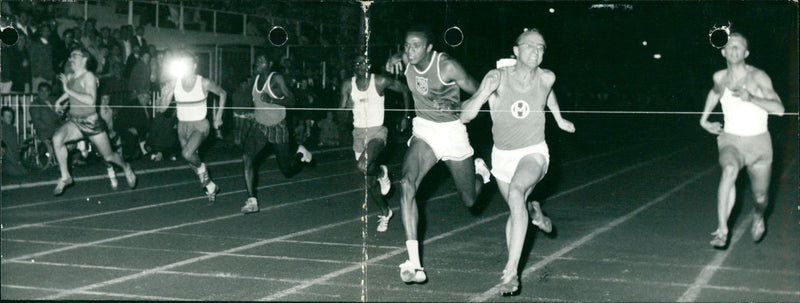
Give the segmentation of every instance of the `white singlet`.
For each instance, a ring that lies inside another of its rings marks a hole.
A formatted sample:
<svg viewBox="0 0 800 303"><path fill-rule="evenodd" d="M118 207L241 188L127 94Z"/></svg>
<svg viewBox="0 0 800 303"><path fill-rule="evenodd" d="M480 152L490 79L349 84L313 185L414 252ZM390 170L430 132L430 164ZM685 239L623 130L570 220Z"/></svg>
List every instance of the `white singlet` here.
<svg viewBox="0 0 800 303"><path fill-rule="evenodd" d="M176 85L174 91L174 96L176 104L177 116L179 121L198 121L206 118L207 110L207 97L202 88L202 76L198 75L197 74L194 87L188 92L183 89L181 80L176 81Z"/></svg>
<svg viewBox="0 0 800 303"><path fill-rule="evenodd" d="M375 86L374 74L370 74L370 78L368 87L366 91L359 91L356 81L356 77L352 77L351 84L352 89L350 94L353 101L353 125L357 128L367 128L371 127L382 126L384 121L384 96L379 95Z"/></svg>
<svg viewBox="0 0 800 303"><path fill-rule="evenodd" d="M724 116L724 132L727 133L740 136L752 136L761 134L768 131L767 123L768 117L768 112L762 108L749 102L742 101L741 98L733 96L733 92L726 87L720 100Z"/></svg>

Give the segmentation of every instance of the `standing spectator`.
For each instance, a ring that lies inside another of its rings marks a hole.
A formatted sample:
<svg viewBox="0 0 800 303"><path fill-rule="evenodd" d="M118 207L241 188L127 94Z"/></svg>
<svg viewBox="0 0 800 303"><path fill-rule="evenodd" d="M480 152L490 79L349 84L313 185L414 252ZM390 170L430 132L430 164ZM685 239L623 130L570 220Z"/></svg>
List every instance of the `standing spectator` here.
<svg viewBox="0 0 800 303"><path fill-rule="evenodd" d="M123 54L123 62L125 62L127 68L128 61L131 56L134 55L133 49L132 36L132 27L129 25L123 25L120 29L120 36L119 40L122 46Z"/></svg>
<svg viewBox="0 0 800 303"><path fill-rule="evenodd" d="M148 45L146 39L143 37L144 33L144 27L142 26L137 26L136 29L135 34L131 40L134 46L135 45L140 47L140 49L145 49Z"/></svg>
<svg viewBox="0 0 800 303"><path fill-rule="evenodd" d="M0 145L2 148L2 163L3 165L2 170L3 174L7 174L13 176L17 176L25 174L26 172L19 159L19 140L17 131L15 126L14 113L11 107L3 106L1 110L2 114L2 123L0 123Z"/></svg>
<svg viewBox="0 0 800 303"><path fill-rule="evenodd" d="M41 25L34 36L29 47L29 60L31 64L32 87L38 90L39 84L45 82L50 84L55 76L52 61L53 63L53 45L49 42L50 32L50 28L46 25Z"/></svg>
<svg viewBox="0 0 800 303"><path fill-rule="evenodd" d="M29 107L29 111L31 119L37 138L44 143L52 157L53 164L57 164L54 155L55 155L52 143L52 138L56 130L60 127L61 123L60 116L55 112L54 99L52 93L52 88L50 84L46 82L41 82L37 87L38 94Z"/></svg>
<svg viewBox="0 0 800 303"><path fill-rule="evenodd" d="M30 66L27 53L26 40L26 36L20 32L17 43L13 46L9 46L3 45L2 58L2 71L0 71L0 93L26 93L26 87L29 91L30 79Z"/></svg>

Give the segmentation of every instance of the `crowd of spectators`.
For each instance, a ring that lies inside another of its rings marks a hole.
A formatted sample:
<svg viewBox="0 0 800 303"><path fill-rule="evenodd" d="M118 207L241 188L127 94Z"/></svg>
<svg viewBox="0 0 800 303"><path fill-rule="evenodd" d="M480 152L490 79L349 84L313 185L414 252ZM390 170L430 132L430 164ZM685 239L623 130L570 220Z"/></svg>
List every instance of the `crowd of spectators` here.
<svg viewBox="0 0 800 303"><path fill-rule="evenodd" d="M152 113L153 94L159 92L168 79L165 64L171 54L170 50L160 49L146 40L145 26L123 25L117 28L97 27L96 19L79 20L78 26L64 29L57 20L66 15L57 5L31 5L25 2L14 3L2 2L4 26L13 26L18 30L19 38L15 45L2 45L2 77L0 85L3 94L37 94L28 106L35 136L44 143L52 155L52 136L63 122L61 113L55 113L53 102L63 93L57 75L70 72L68 57L71 49L78 47L87 49L94 58L87 66L99 79L97 110L109 128L109 135L116 148L120 148L126 160L146 159L156 161L175 159L180 149L175 132L176 117L174 107L163 115ZM348 111L337 110L339 103L338 85L351 76L344 67L328 69L341 72L329 75L323 88L321 71L298 68L292 57L273 58L275 70L285 75L287 83L295 96L297 107L289 110L290 126L297 142L309 146L337 146L351 143L352 119ZM232 102L226 121L234 121L230 118L239 108L251 105L252 71L222 82L223 88L233 93ZM18 155L18 136L4 126L3 137L4 159L9 160L8 154ZM224 123L224 135L235 145L239 143L234 123ZM226 2L187 1L185 5L195 4L213 9L233 9L224 6ZM18 175L22 171L4 164ZM14 135L15 141L7 138Z"/></svg>

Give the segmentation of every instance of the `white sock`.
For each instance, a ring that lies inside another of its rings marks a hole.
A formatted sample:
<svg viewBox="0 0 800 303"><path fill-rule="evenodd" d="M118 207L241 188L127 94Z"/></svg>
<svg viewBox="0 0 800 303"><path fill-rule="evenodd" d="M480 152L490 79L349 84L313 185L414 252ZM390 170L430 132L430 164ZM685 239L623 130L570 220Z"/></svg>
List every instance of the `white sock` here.
<svg viewBox="0 0 800 303"><path fill-rule="evenodd" d="M201 163L199 167L197 169L197 173L198 175L202 174L206 172L206 167L204 163Z"/></svg>
<svg viewBox="0 0 800 303"><path fill-rule="evenodd" d="M414 265L419 268L421 267L419 255L418 242L417 240L407 240L406 243L407 251L408 249L409 261Z"/></svg>

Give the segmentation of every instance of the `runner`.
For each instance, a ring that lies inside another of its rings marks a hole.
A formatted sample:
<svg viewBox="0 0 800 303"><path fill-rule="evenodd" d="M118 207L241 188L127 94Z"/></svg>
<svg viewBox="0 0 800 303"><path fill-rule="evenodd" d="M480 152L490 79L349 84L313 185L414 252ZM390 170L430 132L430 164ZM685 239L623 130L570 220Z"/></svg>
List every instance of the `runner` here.
<svg viewBox="0 0 800 303"><path fill-rule="evenodd" d="M174 56L176 72L175 79L171 79L165 88L160 101L158 110L161 114L166 110L174 96L178 121L178 135L182 150L182 156L196 173L208 198L210 203L213 203L220 189L210 178L206 166L199 157L198 149L210 132L209 122L206 118L207 112L207 93L212 92L220 97L219 107L214 110L213 118L214 122L213 127L217 130L222 124L222 115L228 93L213 81L196 74L197 60L193 53L183 50L176 52Z"/></svg>
<svg viewBox="0 0 800 303"><path fill-rule="evenodd" d="M774 90L770 77L763 71L744 62L749 54L747 38L738 33L731 33L727 43L721 52L727 63L727 68L716 72L713 76L714 86L709 92L699 124L708 132L717 135L717 143L719 151L719 163L723 169L718 189L718 228L712 233L714 237L710 243L714 248L726 248L728 239L728 220L736 198L735 183L740 170L746 166L755 200L751 233L752 239L757 242L761 240L765 230L764 212L768 203L768 190L770 181L772 161L772 142L767 126L769 114L783 116L784 109L780 98ZM722 123L708 121L710 113L721 102L724 119L724 129Z"/></svg>
<svg viewBox="0 0 800 303"><path fill-rule="evenodd" d="M68 154L66 143L87 137L94 145L105 160L113 190L117 189L116 175L113 167L109 164L115 164L124 170L127 182L130 188L135 188L137 181L136 176L130 165L123 160L120 154L112 151L107 132L107 127L97 112L96 107L98 80L91 71L96 63L89 51L84 48L73 48L68 59L72 72L68 74L61 74L57 77L62 83L64 94L56 100L56 112L62 112L69 106L67 121L56 132L53 136L53 143L61 175L53 194L57 196L63 194L65 188L74 184L69 171Z"/></svg>
<svg viewBox="0 0 800 303"><path fill-rule="evenodd" d="M259 211L257 196L256 166L255 162L268 143L275 154L276 160L281 173L288 178L299 172L302 162L309 163L312 159L312 155L304 146L300 145L295 150L286 121L286 106L293 106L295 101L281 74L271 71L265 55L260 55L256 58L257 74L253 81L252 96L253 111L239 113L239 117L243 118L239 135L243 143L243 157L244 173L247 189L250 196L241 209L242 214L254 213Z"/></svg>
<svg viewBox="0 0 800 303"><path fill-rule="evenodd" d="M506 238L508 249L508 260L503 271L500 293L504 296L519 295L518 267L528 227L528 212L532 212L532 223L545 232L550 232L552 228L550 219L542 214L539 203L534 201L526 205L525 201L538 182L545 176L549 165L549 151L545 138L545 105L549 108L560 129L571 133L575 131L574 124L562 118L552 87L556 77L552 71L540 67L546 47L543 36L536 29L526 30L517 38L513 51L517 59L513 66L500 67L487 73L476 94L462 105L461 121L467 123L475 117L482 106L488 99L491 111L494 146L492 152L492 171L501 194L508 204L510 213L506 226Z"/></svg>
<svg viewBox="0 0 800 303"><path fill-rule="evenodd" d="M416 198L416 193L423 178L438 161L444 161L451 173L455 184L462 200L467 207L472 207L483 184L490 182L490 172L481 158L472 159L474 151L470 145L465 125L460 122L458 115L461 90L471 94L476 91L477 85L475 81L456 60L445 54L433 50L433 35L428 27L414 26L407 31L403 53L392 56L386 63L386 70L397 74L405 68L405 75L414 100L416 115L412 122L413 136L409 141L409 145L403 165L402 190L401 203L409 260L400 265L402 280L407 283L422 283L428 280L419 258L418 227L418 208ZM475 175L480 175L482 179L477 179Z"/></svg>
<svg viewBox="0 0 800 303"><path fill-rule="evenodd" d="M389 192L391 185L388 172L388 168L384 165L378 165L378 158L386 145L388 129L384 126L384 90L389 89L403 94L405 109L409 107L408 87L401 82L394 79L369 73L369 65L366 57L360 56L356 59L355 68L355 76L343 82L341 88L341 108L352 108L353 114L353 148L359 171L365 174L366 178L368 199L380 207L381 211L378 221L377 232L383 232L387 230L389 221L394 214L382 196Z"/></svg>

